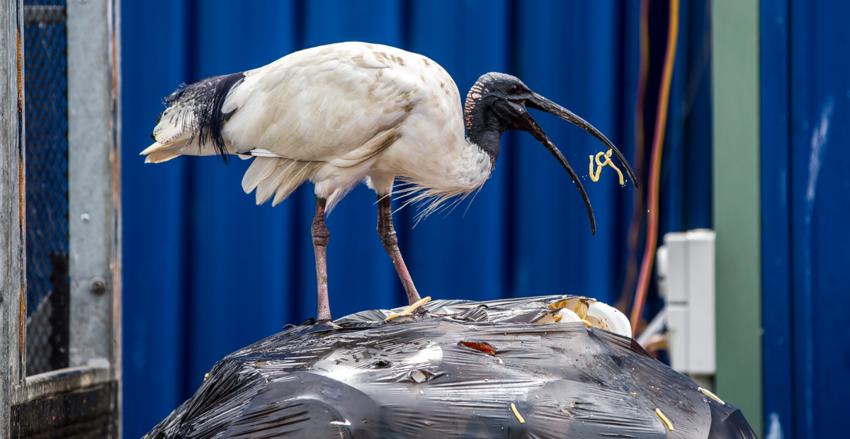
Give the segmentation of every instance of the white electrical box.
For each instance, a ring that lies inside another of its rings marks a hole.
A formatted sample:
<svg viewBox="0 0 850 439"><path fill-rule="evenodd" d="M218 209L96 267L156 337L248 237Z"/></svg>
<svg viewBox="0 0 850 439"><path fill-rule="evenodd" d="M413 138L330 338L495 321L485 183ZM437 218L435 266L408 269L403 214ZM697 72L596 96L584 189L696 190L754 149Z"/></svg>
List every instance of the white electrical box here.
<svg viewBox="0 0 850 439"><path fill-rule="evenodd" d="M712 375L716 372L715 309L715 232L711 230L699 229L686 232L667 233L664 237L664 246L659 247L657 270L659 282L659 292L666 300L666 315L671 366L681 373L705 375Z"/></svg>

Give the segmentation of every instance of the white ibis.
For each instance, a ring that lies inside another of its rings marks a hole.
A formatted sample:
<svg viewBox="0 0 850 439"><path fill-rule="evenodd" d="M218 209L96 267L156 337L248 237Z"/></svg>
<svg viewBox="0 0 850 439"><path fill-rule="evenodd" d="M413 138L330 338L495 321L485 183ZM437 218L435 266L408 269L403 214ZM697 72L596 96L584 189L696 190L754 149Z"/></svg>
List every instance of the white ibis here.
<svg viewBox="0 0 850 439"><path fill-rule="evenodd" d="M530 90L520 79L503 73L488 73L480 77L468 93L463 109L456 84L444 69L427 57L384 45L350 42L316 47L292 53L268 65L253 70L206 79L180 89L165 99L167 108L159 117L151 138L156 142L142 152L150 163L164 162L180 155L219 155L226 163L230 154L254 160L241 180L245 193L255 192L258 205L273 197L273 206L282 201L307 179L315 184L316 210L311 229L315 253L318 289L318 322L328 324L331 320L327 283L326 250L330 236L323 218L355 186L363 181L376 192L378 200L378 234L398 273L411 304L421 300L399 250L393 224L390 198L396 179L411 185L403 191L415 200L425 200L424 215L450 198L469 194L486 182L498 158L502 132L519 129L530 133L549 150L569 174L582 195L595 236L595 221L590 202L576 173L525 108L531 108L551 113L584 129L607 146L627 170L634 183L634 173L618 149L596 128L566 109Z"/></svg>

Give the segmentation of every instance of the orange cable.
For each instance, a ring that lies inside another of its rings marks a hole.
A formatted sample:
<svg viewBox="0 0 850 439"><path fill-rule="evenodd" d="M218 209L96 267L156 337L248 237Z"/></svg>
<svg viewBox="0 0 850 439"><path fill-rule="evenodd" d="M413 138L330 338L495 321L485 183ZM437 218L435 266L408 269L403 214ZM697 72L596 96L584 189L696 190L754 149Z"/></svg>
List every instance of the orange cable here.
<svg viewBox="0 0 850 439"><path fill-rule="evenodd" d="M25 174L22 144L21 145L23 133L20 132L20 127L21 121L24 116L23 111L23 98L22 69L23 65L20 30L19 23L16 23L16 35L17 87L18 131L19 132L18 143L18 170L19 214L20 230L23 250L21 255L25 251L26 235L25 210L25 198L24 194L25 184ZM19 291L20 296L19 313L19 354L21 359L25 358L26 309L27 307L25 269L21 269L21 281ZM20 373L25 374L25 364L20 369ZM25 263L25 258L22 258L22 263Z"/></svg>
<svg viewBox="0 0 850 439"><path fill-rule="evenodd" d="M639 32L640 38L640 57L639 70L635 108L635 164L636 176L639 181L643 181L642 175L643 169L645 143L644 138L644 117L643 117L647 77L650 62L649 53L648 16L649 0L641 0ZM621 293L617 306L622 312L627 312L627 308L632 298L632 294L637 273L637 247L643 215L643 192L636 188L634 195L632 216L627 237L628 254L626 274Z"/></svg>
<svg viewBox="0 0 850 439"><path fill-rule="evenodd" d="M643 259L634 304L631 315L632 333L636 335L638 322L642 314L649 282L650 274L654 261L657 239L659 186L661 162L669 99L670 86L675 59L678 31L679 0L670 0L668 36L661 85L659 92L658 105L651 160L650 181L648 189L649 209L647 223L647 235Z"/></svg>

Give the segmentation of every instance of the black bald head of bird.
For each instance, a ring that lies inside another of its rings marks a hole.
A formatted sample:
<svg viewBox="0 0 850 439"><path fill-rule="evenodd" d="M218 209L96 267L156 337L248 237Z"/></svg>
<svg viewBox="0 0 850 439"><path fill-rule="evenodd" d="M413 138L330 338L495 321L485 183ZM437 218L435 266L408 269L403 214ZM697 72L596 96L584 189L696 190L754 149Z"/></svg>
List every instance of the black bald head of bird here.
<svg viewBox="0 0 850 439"><path fill-rule="evenodd" d="M595 221L590 202L578 177L562 154L528 112L528 108L546 112L570 122L588 132L605 145L626 169L633 183L637 186L637 181L631 167L617 147L592 125L567 109L532 91L519 78L503 73L491 72L481 76L469 91L464 108L465 124L469 141L488 153L494 165L498 157L501 134L509 130L519 130L528 132L544 145L567 171L578 188L584 200L591 222L592 231L595 236Z"/></svg>

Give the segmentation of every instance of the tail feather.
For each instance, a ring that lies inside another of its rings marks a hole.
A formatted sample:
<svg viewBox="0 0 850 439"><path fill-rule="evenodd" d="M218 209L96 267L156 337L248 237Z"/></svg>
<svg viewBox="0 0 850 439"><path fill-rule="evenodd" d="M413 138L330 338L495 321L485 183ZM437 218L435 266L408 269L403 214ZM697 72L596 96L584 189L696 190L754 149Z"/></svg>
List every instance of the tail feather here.
<svg viewBox="0 0 850 439"><path fill-rule="evenodd" d="M159 151L150 155L145 159L145 163L151 163L155 164L167 162L181 155L179 153L175 153L171 151Z"/></svg>
<svg viewBox="0 0 850 439"><path fill-rule="evenodd" d="M172 159L182 154L180 145L164 145L157 142L145 149L141 154L147 156L144 163L161 163Z"/></svg>
<svg viewBox="0 0 850 439"><path fill-rule="evenodd" d="M180 155L192 155L205 156L218 154L218 150L209 144L200 147L198 138L192 139L182 138L175 142L167 143L157 142L151 145L140 153L140 155L147 155L145 163L159 163L170 160ZM236 154L230 142L225 142L225 151L229 154Z"/></svg>
<svg viewBox="0 0 850 439"><path fill-rule="evenodd" d="M165 146L164 144L157 142L145 149L139 154L142 155L148 155L161 149Z"/></svg>

